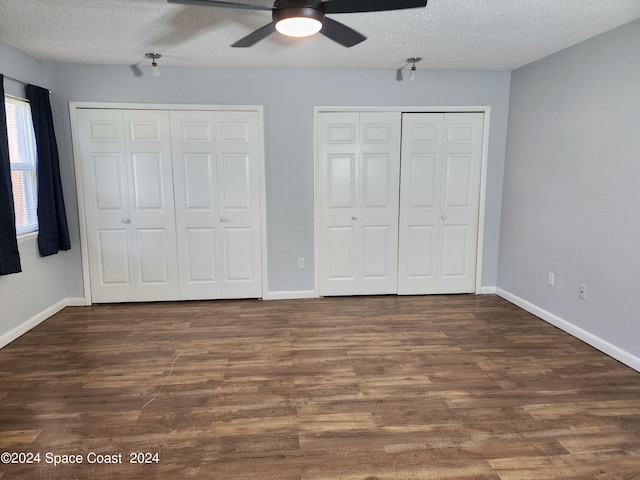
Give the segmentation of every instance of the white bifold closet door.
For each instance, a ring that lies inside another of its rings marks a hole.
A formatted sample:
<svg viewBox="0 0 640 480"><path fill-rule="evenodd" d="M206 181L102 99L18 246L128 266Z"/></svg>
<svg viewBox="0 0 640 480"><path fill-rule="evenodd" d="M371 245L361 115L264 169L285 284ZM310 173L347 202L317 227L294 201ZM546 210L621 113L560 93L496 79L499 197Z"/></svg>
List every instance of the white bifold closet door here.
<svg viewBox="0 0 640 480"><path fill-rule="evenodd" d="M317 209L319 234L318 257L319 294L326 295L389 294L397 292L398 204L400 147L400 112L330 112L319 114L316 125L317 141L316 173L317 177Z"/></svg>
<svg viewBox="0 0 640 480"><path fill-rule="evenodd" d="M169 117L166 111L101 110L79 110L77 115L83 176L84 202L92 298L94 302L149 301L178 298L177 254L174 213Z"/></svg>
<svg viewBox="0 0 640 480"><path fill-rule="evenodd" d="M261 272L261 220L259 190L258 120L256 112L206 111L171 111L171 124L180 292L181 299L231 298L262 297Z"/></svg>
<svg viewBox="0 0 640 480"><path fill-rule="evenodd" d="M401 187L399 239L398 294L470 293L475 291L478 236L481 163L483 135L483 113L404 113L403 118L401 172Z"/></svg>
<svg viewBox="0 0 640 480"><path fill-rule="evenodd" d="M156 110L77 109L77 147L81 163L86 237L92 302L111 302L262 297L261 253L261 224L259 154L260 147L258 113L254 111L178 111Z"/></svg>

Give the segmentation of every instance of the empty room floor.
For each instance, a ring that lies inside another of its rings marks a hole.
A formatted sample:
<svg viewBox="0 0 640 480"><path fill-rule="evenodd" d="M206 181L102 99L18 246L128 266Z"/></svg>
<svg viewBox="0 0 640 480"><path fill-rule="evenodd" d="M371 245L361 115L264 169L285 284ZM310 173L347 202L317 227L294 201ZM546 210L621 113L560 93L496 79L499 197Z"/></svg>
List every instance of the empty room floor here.
<svg viewBox="0 0 640 480"><path fill-rule="evenodd" d="M367 479L640 479L640 374L495 295L405 296L390 296L271 301L212 301L68 307L0 351L0 479L277 479L290 480Z"/></svg>

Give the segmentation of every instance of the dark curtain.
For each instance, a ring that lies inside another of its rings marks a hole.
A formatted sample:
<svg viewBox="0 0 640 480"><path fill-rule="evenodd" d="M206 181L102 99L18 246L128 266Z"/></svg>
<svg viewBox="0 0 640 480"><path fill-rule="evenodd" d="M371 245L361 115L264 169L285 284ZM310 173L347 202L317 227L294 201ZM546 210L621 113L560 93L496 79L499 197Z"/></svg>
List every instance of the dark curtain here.
<svg viewBox="0 0 640 480"><path fill-rule="evenodd" d="M3 75L0 74L0 95L2 98L0 104L0 275L4 275L21 272L21 266L16 234L14 202L13 198L11 176L9 153L4 95Z"/></svg>
<svg viewBox="0 0 640 480"><path fill-rule="evenodd" d="M45 256L56 254L60 250L67 250L71 249L60 174L58 150L53 125L53 120L48 90L32 85L26 85L26 96L30 103L34 127L38 157L37 161L38 191L38 205L37 209L39 230L38 240L40 255Z"/></svg>

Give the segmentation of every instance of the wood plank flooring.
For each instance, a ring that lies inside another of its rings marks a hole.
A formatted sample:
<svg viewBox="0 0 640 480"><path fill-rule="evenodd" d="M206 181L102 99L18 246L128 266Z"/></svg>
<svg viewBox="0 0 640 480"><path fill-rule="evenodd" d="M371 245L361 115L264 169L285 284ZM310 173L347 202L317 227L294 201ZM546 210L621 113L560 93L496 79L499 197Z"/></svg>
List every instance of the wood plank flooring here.
<svg viewBox="0 0 640 480"><path fill-rule="evenodd" d="M225 301L114 305L67 308L0 351L0 452L40 453L39 464L0 464L1 479L112 479L280 479L284 480L465 479L640 479L640 374L495 296L458 296L329 298L285 301ZM151 454L133 457L151 463L129 464L135 452ZM82 464L63 463L73 458Z"/></svg>

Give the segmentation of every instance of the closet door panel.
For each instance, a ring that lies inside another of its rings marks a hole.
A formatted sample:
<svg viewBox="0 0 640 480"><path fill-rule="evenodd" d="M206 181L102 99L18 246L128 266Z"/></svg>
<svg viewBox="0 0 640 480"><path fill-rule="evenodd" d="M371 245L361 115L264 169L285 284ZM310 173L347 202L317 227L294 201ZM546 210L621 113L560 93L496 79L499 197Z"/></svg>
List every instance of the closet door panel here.
<svg viewBox="0 0 640 480"><path fill-rule="evenodd" d="M208 111L171 111L174 179L179 251L180 289L182 299L241 298L253 298L262 296L261 266L261 229L258 120L256 112Z"/></svg>
<svg viewBox="0 0 640 480"><path fill-rule="evenodd" d="M442 250L441 269L440 274L442 278L451 280L462 277L467 273L466 262L466 258L467 244L469 236L469 227L465 225L444 225L442 230L443 245L447 246Z"/></svg>
<svg viewBox="0 0 640 480"><path fill-rule="evenodd" d="M477 242L482 143L483 113L412 113L403 115L402 165L400 217L399 293L408 294L453 293L470 293L475 291L475 277L477 258Z"/></svg>
<svg viewBox="0 0 640 480"><path fill-rule="evenodd" d="M442 150L444 113L426 113L424 114L403 114L403 123L399 241L398 288L399 294L437 294L440 234L440 200L442 192Z"/></svg>
<svg viewBox="0 0 640 480"><path fill-rule="evenodd" d="M220 241L221 256L223 260L224 281L221 286L223 298L254 298L262 296L261 266L261 227L259 157L259 133L257 112L215 111L216 137L216 156L219 160L217 164Z"/></svg>
<svg viewBox="0 0 640 480"><path fill-rule="evenodd" d="M410 209L421 209L425 211L429 209L433 210L437 205L439 190L439 185L435 178L437 178L439 155L435 153L410 153L408 164L404 166L407 170L408 182L407 180L408 188L401 191L409 197L406 200Z"/></svg>
<svg viewBox="0 0 640 480"><path fill-rule="evenodd" d="M360 185L358 193L359 200L358 221L360 242L359 246L360 256L359 268L360 274L360 283L359 294L388 294L397 293L398 221L401 117L399 113L393 112L360 112L361 144L360 166L358 178Z"/></svg>
<svg viewBox="0 0 640 480"><path fill-rule="evenodd" d="M442 264L439 282L439 293L468 293L475 292L479 217L481 164L483 133L483 113L446 113L444 119L444 133L443 152L445 161L443 185L444 190L441 210L443 237L440 245Z"/></svg>
<svg viewBox="0 0 640 480"><path fill-rule="evenodd" d="M327 187L328 191L326 207L331 211L338 212L341 216L345 210L353 211L357 208L355 202L356 193L355 190L355 180L356 158L356 154L329 154L327 157Z"/></svg>
<svg viewBox="0 0 640 480"><path fill-rule="evenodd" d="M229 212L250 212L252 207L252 184L250 156L245 154L224 154L221 160L221 177L223 180L221 193L223 210Z"/></svg>
<svg viewBox="0 0 640 480"><path fill-rule="evenodd" d="M434 257L437 253L437 245L434 245L438 237L435 227L426 225L411 225L406 227L403 249L400 252L401 261L404 261L406 273L403 277L409 282L426 284L436 282L436 267L437 261ZM410 293L420 293L419 289ZM402 293L408 293L403 287Z"/></svg>
<svg viewBox="0 0 640 480"><path fill-rule="evenodd" d="M216 211L216 186L213 181L216 179L215 170L215 161L212 153L185 153L174 158L174 165L182 163L178 168L180 171L174 179L175 183L181 183L183 189L181 199L181 208L185 211L195 215L198 213L208 212L213 215Z"/></svg>
<svg viewBox="0 0 640 480"><path fill-rule="evenodd" d="M254 274L252 252L252 229L241 227L224 228L225 238L225 280L227 284L252 282Z"/></svg>
<svg viewBox="0 0 640 480"><path fill-rule="evenodd" d="M317 126L317 175L319 243L319 291L321 295L342 295L395 293L397 288L397 238L400 126L400 114L383 112L341 112L319 114Z"/></svg>
<svg viewBox="0 0 640 480"><path fill-rule="evenodd" d="M362 246L361 253L362 277L365 282L373 280L387 279L392 276L396 276L390 270L394 265L389 265L388 256L380 253L389 251L389 239L394 237L397 231L388 226L367 226L362 228Z"/></svg>
<svg viewBox="0 0 640 480"><path fill-rule="evenodd" d="M474 193L471 187L473 160L473 156L469 154L449 154L446 158L446 172L444 188L443 208L469 208L471 203L470 195Z"/></svg>
<svg viewBox="0 0 640 480"><path fill-rule="evenodd" d="M131 201L132 255L134 262L134 272L137 284L136 301L175 300L179 299L177 263L177 244L176 240L170 128L169 115L167 111L144 110L123 110L123 114L129 183L129 195Z"/></svg>
<svg viewBox="0 0 640 480"><path fill-rule="evenodd" d="M356 229L352 226L334 226L327 229L325 241L327 241L327 248L331 253L328 258L322 260L328 285L333 285L334 291L339 291L341 282L356 281L356 260L355 256L356 246ZM327 294L332 290L326 289L325 293Z"/></svg>
<svg viewBox="0 0 640 480"><path fill-rule="evenodd" d="M92 183L95 185L95 199L89 199L96 211L105 212L128 212L127 202L125 197L127 188L123 171L123 156L119 153L92 153L90 160L91 164L86 166L93 171Z"/></svg>
<svg viewBox="0 0 640 480"><path fill-rule="evenodd" d="M220 216L218 204L218 177L216 157L215 130L215 120L214 113L210 111L171 111L171 125L175 198L175 211L177 235L180 295L181 299L203 299L220 298L222 293L219 271L222 263L218 236L220 227Z"/></svg>
<svg viewBox="0 0 640 480"><path fill-rule="evenodd" d="M77 109L77 126L85 212L85 219L92 302L107 302L229 298L253 298L262 296L262 221L260 175L261 136L257 111L144 110L86 109Z"/></svg>
<svg viewBox="0 0 640 480"><path fill-rule="evenodd" d="M129 265L129 237L128 232L124 229L106 229L95 231L98 256L97 261L96 286L99 290L101 287L120 286L129 287L131 284L131 279Z"/></svg>
<svg viewBox="0 0 640 480"><path fill-rule="evenodd" d="M131 155L131 168L133 183L133 195L135 211L156 212L166 212L163 174L162 153L135 153Z"/></svg>
<svg viewBox="0 0 640 480"><path fill-rule="evenodd" d="M354 112L320 113L316 126L316 143L317 147L316 164L317 192L317 207L316 211L318 227L318 260L317 264L320 295L352 295L358 291L359 265L358 258L358 203L360 140L360 129L359 114Z"/></svg>
<svg viewBox="0 0 640 480"><path fill-rule="evenodd" d="M168 285L170 280L169 273L171 267L168 263L167 258L167 245L166 230L162 228L138 228L136 230L139 253L137 257L138 264L139 284L147 286L159 285L164 286Z"/></svg>
<svg viewBox="0 0 640 480"><path fill-rule="evenodd" d="M207 284L214 284L218 281L217 268L217 256L216 247L217 243L216 236L217 231L213 228L186 228L185 231L187 243L186 255L186 259L181 259L187 262L183 267L186 275L185 279L187 284L192 285Z"/></svg>
<svg viewBox="0 0 640 480"><path fill-rule="evenodd" d="M90 285L93 302L128 301L136 301L136 287L133 256L128 172L123 118L120 110L102 110L82 109L77 111L77 127L80 140L77 145L80 155L86 224Z"/></svg>
<svg viewBox="0 0 640 480"><path fill-rule="evenodd" d="M225 282L227 286L240 282L249 282L253 280L252 238L254 232L251 225L252 193L251 188L251 171L250 156L246 154L222 154L220 169L222 181L221 196L222 224L224 252L224 270ZM237 127L236 129L227 128L227 133L237 133L239 138L244 138L244 135L238 135L244 130Z"/></svg>

